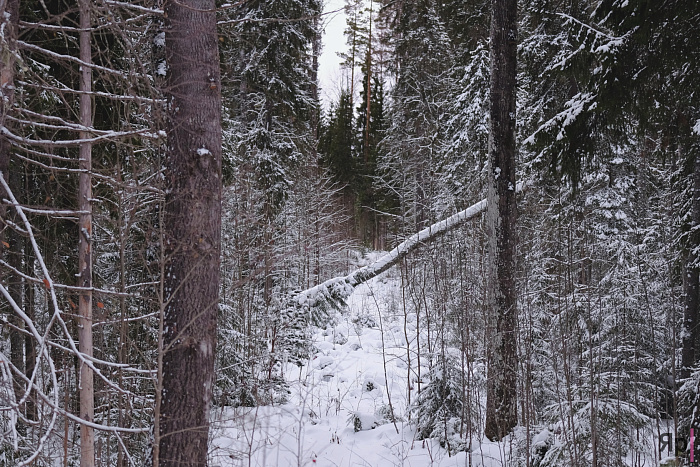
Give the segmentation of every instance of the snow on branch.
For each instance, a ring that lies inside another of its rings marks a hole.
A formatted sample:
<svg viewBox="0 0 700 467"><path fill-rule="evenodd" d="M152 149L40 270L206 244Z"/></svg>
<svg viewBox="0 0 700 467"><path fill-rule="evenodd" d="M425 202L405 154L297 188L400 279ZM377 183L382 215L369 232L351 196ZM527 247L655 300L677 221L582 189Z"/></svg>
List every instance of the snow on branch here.
<svg viewBox="0 0 700 467"><path fill-rule="evenodd" d="M557 142L566 137L565 130L568 126L575 122L579 115L585 111L590 111L594 109L597 104L595 100L597 95L586 92L579 93L574 96L564 104L564 109L546 122L538 127L535 132L525 139L524 144L529 145L535 143L536 137L539 133L548 131L559 126L559 132L556 137Z"/></svg>
<svg viewBox="0 0 700 467"><path fill-rule="evenodd" d="M59 286L51 277L24 208L17 200L4 177L0 171L0 192L4 191L7 197L3 202L12 207L19 217L19 223L25 227L20 231L29 239L41 276L35 278L21 273L22 279L44 284L47 290L48 322L43 323L40 330L36 321L26 313L14 299L6 287L0 283L0 297L5 299L14 315L23 323L25 336L34 342L36 350L31 374L25 374L0 352L0 396L5 404L0 409L0 426L10 426L10 435L14 442L13 448L17 450L17 429L15 424L8 425L8 420L13 423L20 419L27 425L37 425L33 421L25 418L20 407L32 398L44 404L48 411L42 414L41 427L36 433L38 439L22 461L17 466L31 465L40 454L57 426L59 416L64 416L81 424L112 433L123 446L120 433L144 433L150 431L149 427L132 428L107 425L84 419L69 412L67 408L60 405L58 375L52 351L58 349L76 358L79 365L91 368L104 385L128 396L133 396L109 378L111 371L103 372L96 365L144 374L152 374L151 370L144 370L126 365L99 359L86 355L81 351L72 336L64 317L66 313L60 309L56 290ZM8 316L1 316L0 322L3 326L8 324ZM57 333L60 339L51 339ZM3 261L2 266L10 266ZM15 389L15 382L20 382Z"/></svg>

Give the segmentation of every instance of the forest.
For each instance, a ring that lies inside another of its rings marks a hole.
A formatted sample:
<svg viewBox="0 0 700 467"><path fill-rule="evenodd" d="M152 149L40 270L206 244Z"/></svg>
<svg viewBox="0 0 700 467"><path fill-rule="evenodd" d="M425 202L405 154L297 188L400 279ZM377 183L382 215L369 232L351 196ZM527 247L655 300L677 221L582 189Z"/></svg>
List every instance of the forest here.
<svg viewBox="0 0 700 467"><path fill-rule="evenodd" d="M329 12L321 0L0 0L0 466L143 466L410 465L624 467L696 465L695 433L700 423L700 1L691 0L344 0L346 46L336 89L320 89L319 64ZM333 449L373 450L368 430L384 441L382 457L353 460ZM290 442L273 459L268 446ZM353 358L373 371L346 366Z"/></svg>

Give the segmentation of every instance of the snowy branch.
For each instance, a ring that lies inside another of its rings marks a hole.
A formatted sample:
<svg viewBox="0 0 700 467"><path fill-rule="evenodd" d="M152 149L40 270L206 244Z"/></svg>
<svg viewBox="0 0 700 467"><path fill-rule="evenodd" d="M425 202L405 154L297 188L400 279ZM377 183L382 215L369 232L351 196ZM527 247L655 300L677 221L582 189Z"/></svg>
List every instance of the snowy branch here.
<svg viewBox="0 0 700 467"><path fill-rule="evenodd" d="M18 46L22 48L40 53L51 57L57 60L61 60L69 62L77 63L78 65L87 67L124 78L129 78L129 76L124 73L117 70L108 68L101 66L84 62L77 58L69 55L60 54L24 41L18 41Z"/></svg>

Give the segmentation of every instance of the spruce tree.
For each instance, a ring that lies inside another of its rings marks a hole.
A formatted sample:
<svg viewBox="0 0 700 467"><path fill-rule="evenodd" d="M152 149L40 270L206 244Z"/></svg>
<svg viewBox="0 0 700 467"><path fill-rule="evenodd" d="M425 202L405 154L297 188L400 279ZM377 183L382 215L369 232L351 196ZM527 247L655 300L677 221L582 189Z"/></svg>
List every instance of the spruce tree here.
<svg viewBox="0 0 700 467"><path fill-rule="evenodd" d="M350 196L354 189L353 184L355 180L357 162L353 153L353 145L355 134L354 128L353 110L351 106L350 90L342 90L337 104L332 104L329 113L328 122L324 129L320 143L321 160L329 169L335 182Z"/></svg>
<svg viewBox="0 0 700 467"><path fill-rule="evenodd" d="M432 202L443 197L442 186L438 183L439 157L444 136L444 127L441 119L448 102L448 95L452 85L450 74L454 58L450 40L436 10L436 3L431 0L422 0L405 4L403 8L387 15L396 15L391 40L394 47L394 71L396 81L392 91L391 103L387 112L387 134L381 145L383 154L378 164L379 169L378 178L388 191L397 195L400 213L407 220L402 227L411 232L418 230L437 217L442 217L449 203Z"/></svg>

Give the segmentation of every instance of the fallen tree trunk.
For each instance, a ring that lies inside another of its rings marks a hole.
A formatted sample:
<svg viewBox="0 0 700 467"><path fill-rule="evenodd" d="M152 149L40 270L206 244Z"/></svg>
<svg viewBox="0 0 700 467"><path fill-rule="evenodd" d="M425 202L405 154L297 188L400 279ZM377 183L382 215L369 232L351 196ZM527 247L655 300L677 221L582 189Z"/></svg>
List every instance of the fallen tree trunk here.
<svg viewBox="0 0 700 467"><path fill-rule="evenodd" d="M425 244L450 231L485 211L487 206L487 200L484 199L466 209L455 214L424 229L413 235L376 261L345 276L335 277L295 295L294 300L299 305L305 307L326 309L330 307L338 308L344 305L346 300L352 293L357 286L379 275L398 263L410 253L418 249ZM517 191L521 191L520 185Z"/></svg>

